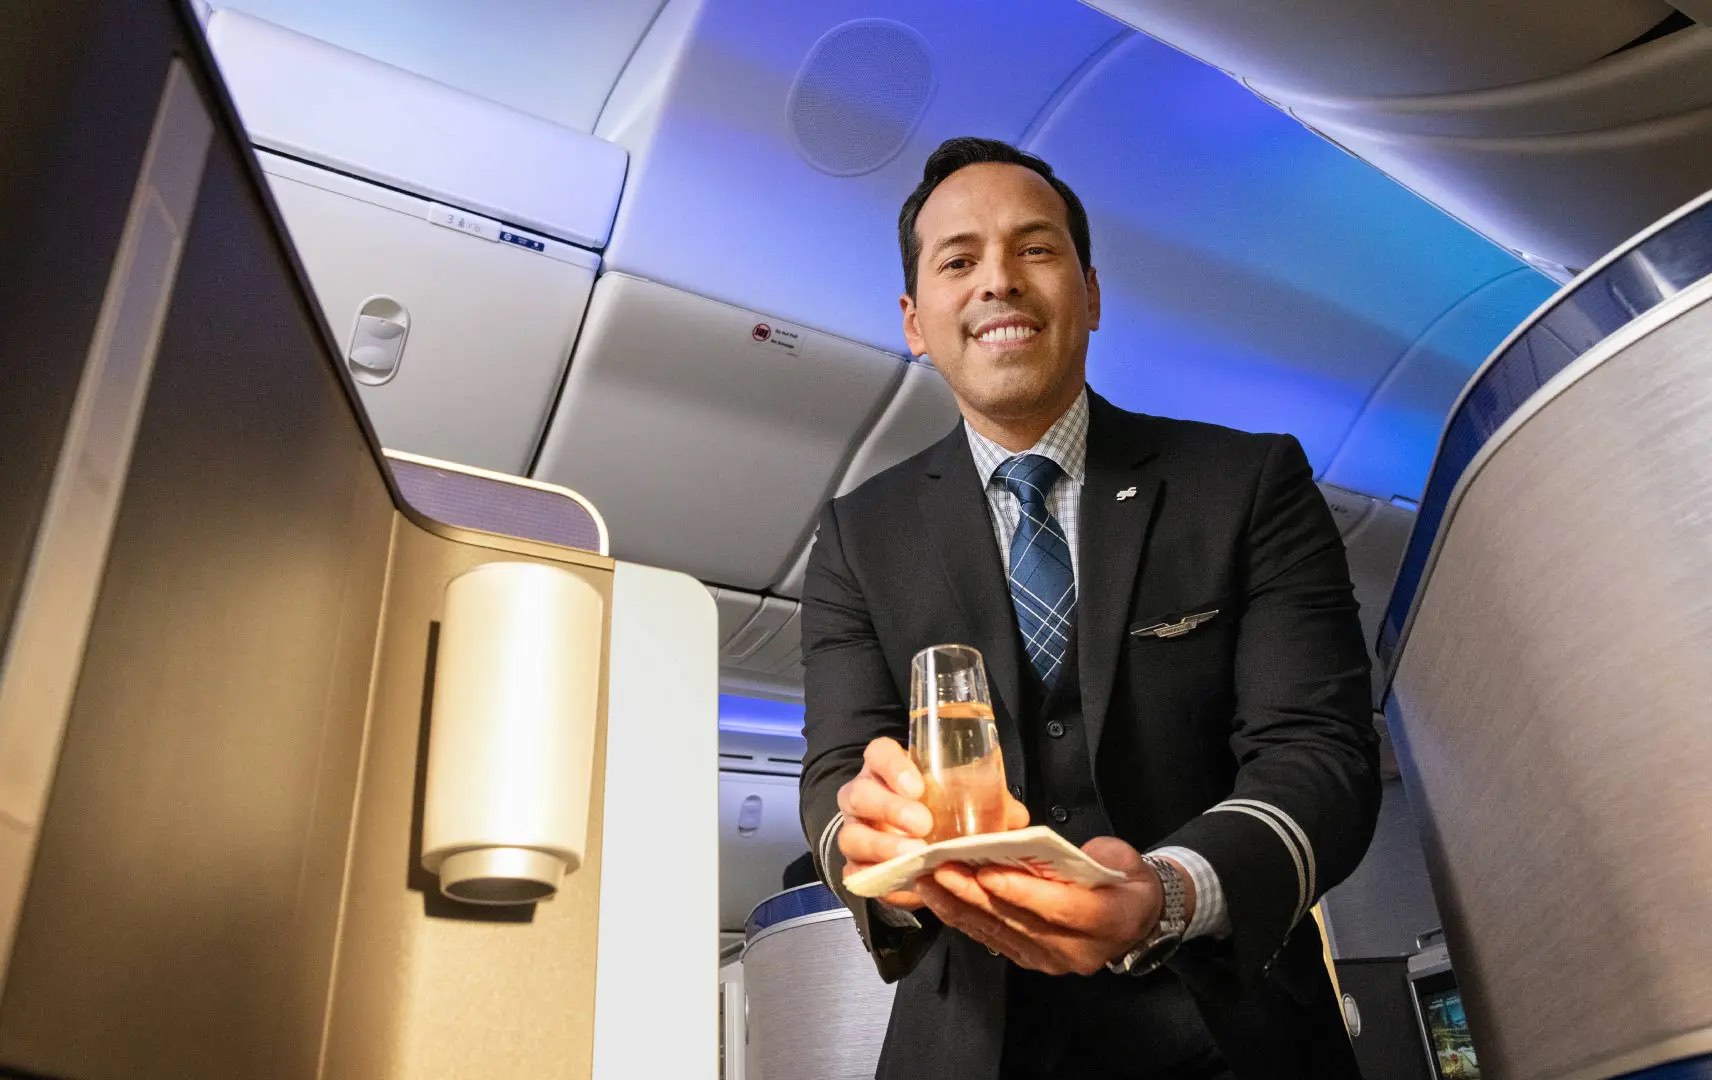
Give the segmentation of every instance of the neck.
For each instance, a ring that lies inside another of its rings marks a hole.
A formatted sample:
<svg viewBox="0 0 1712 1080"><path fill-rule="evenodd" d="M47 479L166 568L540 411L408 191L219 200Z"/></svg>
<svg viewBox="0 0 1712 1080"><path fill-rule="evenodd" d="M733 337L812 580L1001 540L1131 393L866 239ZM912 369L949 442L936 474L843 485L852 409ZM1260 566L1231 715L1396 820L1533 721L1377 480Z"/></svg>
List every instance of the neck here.
<svg viewBox="0 0 1712 1080"><path fill-rule="evenodd" d="M962 410L965 421L979 434L1014 454L1023 452L1036 445L1044 435L1074 404L1083 391L1083 387L1078 385L1073 395L1061 402L1024 417L991 417L967 408Z"/></svg>

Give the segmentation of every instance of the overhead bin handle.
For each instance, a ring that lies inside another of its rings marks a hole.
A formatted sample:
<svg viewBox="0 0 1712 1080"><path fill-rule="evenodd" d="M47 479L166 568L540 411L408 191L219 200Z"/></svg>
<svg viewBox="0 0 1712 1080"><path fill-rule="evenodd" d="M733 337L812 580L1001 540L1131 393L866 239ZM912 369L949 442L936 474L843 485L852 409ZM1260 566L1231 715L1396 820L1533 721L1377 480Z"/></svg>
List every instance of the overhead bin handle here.
<svg viewBox="0 0 1712 1080"><path fill-rule="evenodd" d="M364 301L359 309L347 348L346 358L353 376L360 384L375 386L384 384L396 376L401 362L411 319L403 305L393 298L385 296L374 296Z"/></svg>

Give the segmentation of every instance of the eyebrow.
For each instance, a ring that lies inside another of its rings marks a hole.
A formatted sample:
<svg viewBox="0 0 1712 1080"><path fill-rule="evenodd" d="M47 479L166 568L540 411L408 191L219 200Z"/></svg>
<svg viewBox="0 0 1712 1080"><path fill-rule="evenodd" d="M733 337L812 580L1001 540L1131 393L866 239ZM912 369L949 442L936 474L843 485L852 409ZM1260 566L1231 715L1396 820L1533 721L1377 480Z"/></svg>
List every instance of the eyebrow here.
<svg viewBox="0 0 1712 1080"><path fill-rule="evenodd" d="M1042 218L1029 221L1013 230L1010 235L1012 239L1043 232L1061 234L1063 229L1049 219ZM935 243L928 254L929 259L937 258L944 250L975 241L980 238L974 232L964 232L943 238Z"/></svg>

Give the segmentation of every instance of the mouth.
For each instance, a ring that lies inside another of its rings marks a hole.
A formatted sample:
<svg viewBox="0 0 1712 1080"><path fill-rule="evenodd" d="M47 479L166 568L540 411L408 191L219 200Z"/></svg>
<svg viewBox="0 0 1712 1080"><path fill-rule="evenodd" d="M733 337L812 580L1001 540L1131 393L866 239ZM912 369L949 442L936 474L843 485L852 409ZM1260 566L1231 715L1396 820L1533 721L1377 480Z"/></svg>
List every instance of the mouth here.
<svg viewBox="0 0 1712 1080"><path fill-rule="evenodd" d="M1041 327L1031 319L1020 316L1007 316L986 323L976 328L972 336L981 345L996 348L1012 348L1026 345L1041 333Z"/></svg>

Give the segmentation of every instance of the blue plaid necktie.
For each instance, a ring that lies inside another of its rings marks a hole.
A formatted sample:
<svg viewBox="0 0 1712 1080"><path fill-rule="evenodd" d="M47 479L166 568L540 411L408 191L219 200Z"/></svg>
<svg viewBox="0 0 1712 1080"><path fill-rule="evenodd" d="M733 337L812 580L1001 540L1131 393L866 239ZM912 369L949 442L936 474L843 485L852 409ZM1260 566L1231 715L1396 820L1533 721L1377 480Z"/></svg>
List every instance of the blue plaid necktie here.
<svg viewBox="0 0 1712 1080"><path fill-rule="evenodd" d="M1065 533L1048 509L1047 494L1062 471L1054 461L1041 455L1027 454L1009 458L993 473L1020 502L1021 514L1011 543L1008 582L1026 652L1043 685L1050 688L1065 658L1074 621L1076 592L1071 555Z"/></svg>

